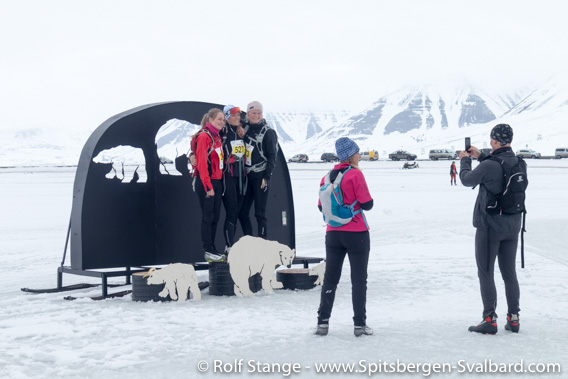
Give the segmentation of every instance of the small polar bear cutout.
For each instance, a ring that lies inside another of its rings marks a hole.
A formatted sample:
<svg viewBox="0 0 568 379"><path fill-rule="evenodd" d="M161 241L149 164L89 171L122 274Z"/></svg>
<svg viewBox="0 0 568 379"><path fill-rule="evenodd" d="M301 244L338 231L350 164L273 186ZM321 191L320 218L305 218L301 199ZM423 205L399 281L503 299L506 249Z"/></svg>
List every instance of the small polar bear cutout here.
<svg viewBox="0 0 568 379"><path fill-rule="evenodd" d="M323 285L323 281L326 268L326 261L324 260L317 265L309 269L308 274L310 276L316 276L317 274L317 278L313 285Z"/></svg>
<svg viewBox="0 0 568 379"><path fill-rule="evenodd" d="M159 296L164 298L169 295L172 300L183 301L187 300L188 296L188 291L190 292L193 300L200 300L201 296L196 273L193 265L179 263L175 263L160 269L151 268L144 277L147 278L147 284L165 284L164 288L159 294Z"/></svg>

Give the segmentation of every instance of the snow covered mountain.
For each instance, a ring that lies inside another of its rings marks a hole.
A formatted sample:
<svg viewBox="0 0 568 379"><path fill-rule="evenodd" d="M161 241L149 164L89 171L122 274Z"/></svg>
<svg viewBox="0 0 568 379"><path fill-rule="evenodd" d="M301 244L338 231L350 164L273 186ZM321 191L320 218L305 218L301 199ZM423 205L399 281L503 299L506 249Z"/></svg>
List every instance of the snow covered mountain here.
<svg viewBox="0 0 568 379"><path fill-rule="evenodd" d="M265 114L268 123L277 131L283 152L288 157L300 153L308 154L311 161L318 160L322 152L334 152L334 141L341 136L348 136L356 140L362 150L378 150L382 159L392 151L401 148L409 150L422 158L427 158L429 150L445 148L457 150L462 148L464 136L471 137L473 146L487 147L489 131L497 122L509 123L515 130L514 149L529 147L547 155L552 155L555 148L568 146L568 78L553 78L538 88L507 93L495 93L466 84L447 86L433 85L400 89L380 97L377 101L354 114L344 110L324 112L274 112ZM92 131L80 130L71 132L60 130L44 130L39 127L25 130L1 131L0 166L59 165L72 165L77 164L81 149ZM160 155L172 159L189 148L189 138L198 127L181 120L169 120L158 133L156 141Z"/></svg>
<svg viewBox="0 0 568 379"><path fill-rule="evenodd" d="M510 94L493 94L469 85L461 85L452 87L428 86L406 88L387 94L365 109L346 120L310 139L294 150L318 155L321 151L333 151L333 141L342 136L348 136L357 141L362 149L373 149L385 152L399 148L413 149L448 148L452 145L457 146L457 140L472 133L472 130L482 125L494 125L498 119L514 108L526 96L523 91Z"/></svg>

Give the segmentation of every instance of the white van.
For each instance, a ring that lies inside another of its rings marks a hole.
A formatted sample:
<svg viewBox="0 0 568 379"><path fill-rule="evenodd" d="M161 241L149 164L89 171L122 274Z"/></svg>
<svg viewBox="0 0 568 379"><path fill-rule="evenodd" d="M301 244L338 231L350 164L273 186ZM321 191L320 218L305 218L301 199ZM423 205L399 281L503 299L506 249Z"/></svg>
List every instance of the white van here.
<svg viewBox="0 0 568 379"><path fill-rule="evenodd" d="M555 151L555 158L559 159L562 158L568 158L568 148L557 148Z"/></svg>
<svg viewBox="0 0 568 379"><path fill-rule="evenodd" d="M434 160L442 159L446 159L450 160L456 158L456 154L454 151L447 149L433 149L435 150L430 150L429 155L429 159Z"/></svg>

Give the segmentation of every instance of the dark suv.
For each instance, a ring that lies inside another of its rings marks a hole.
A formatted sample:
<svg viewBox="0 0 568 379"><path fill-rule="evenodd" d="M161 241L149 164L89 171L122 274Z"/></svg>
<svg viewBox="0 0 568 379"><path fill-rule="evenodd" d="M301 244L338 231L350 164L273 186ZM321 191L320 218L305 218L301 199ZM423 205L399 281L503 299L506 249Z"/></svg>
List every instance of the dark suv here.
<svg viewBox="0 0 568 379"><path fill-rule="evenodd" d="M389 154L389 159L392 159L393 161L404 160L408 160L408 161L412 160L416 160L417 156L417 155L409 153L409 152L402 150L400 150Z"/></svg>
<svg viewBox="0 0 568 379"><path fill-rule="evenodd" d="M323 153L321 157L321 160L325 162L334 162L339 161L339 159L336 154L330 153Z"/></svg>

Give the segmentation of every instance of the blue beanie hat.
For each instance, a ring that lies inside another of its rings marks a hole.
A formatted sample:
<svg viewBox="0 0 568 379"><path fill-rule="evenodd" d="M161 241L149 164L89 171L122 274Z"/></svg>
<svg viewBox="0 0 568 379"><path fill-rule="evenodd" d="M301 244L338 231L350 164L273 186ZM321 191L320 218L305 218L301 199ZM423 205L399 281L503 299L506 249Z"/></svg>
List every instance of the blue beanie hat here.
<svg viewBox="0 0 568 379"><path fill-rule="evenodd" d="M228 104L224 106L223 111L223 112L225 116L226 120L228 120L231 114L230 115L230 110L234 108L239 108L235 106L230 104Z"/></svg>
<svg viewBox="0 0 568 379"><path fill-rule="evenodd" d="M340 161L345 161L347 160L359 152L359 148L357 144L352 140L346 137L343 137L338 139L335 143L336 152L338 157Z"/></svg>

